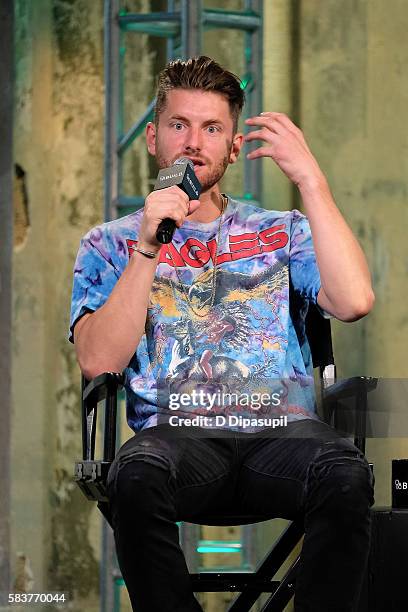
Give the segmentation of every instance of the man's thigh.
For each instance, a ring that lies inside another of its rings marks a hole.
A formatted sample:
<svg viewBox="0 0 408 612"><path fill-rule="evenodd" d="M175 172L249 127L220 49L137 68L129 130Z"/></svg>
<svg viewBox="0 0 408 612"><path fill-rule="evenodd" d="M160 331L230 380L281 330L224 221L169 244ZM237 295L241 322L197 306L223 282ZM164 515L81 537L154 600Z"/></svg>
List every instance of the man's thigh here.
<svg viewBox="0 0 408 612"><path fill-rule="evenodd" d="M293 519L303 515L306 489L311 478L330 464L357 461L367 465L363 455L350 440L343 438L333 429L326 424L319 421L307 419L288 425L286 429L281 429L278 435L273 430L260 433L252 438L240 443L241 470L239 475L236 494L236 502L241 512L260 514Z"/></svg>
<svg viewBox="0 0 408 612"><path fill-rule="evenodd" d="M108 483L111 498L117 495L117 479L126 465L126 474L137 474L138 479L153 479L168 491L169 500L174 506L177 520L188 520L193 521L195 516L221 511L226 501L232 494L232 481L231 476L236 455L236 444L233 436L214 435L207 437L197 428L176 428L164 425L145 429L138 433L121 447L109 472Z"/></svg>

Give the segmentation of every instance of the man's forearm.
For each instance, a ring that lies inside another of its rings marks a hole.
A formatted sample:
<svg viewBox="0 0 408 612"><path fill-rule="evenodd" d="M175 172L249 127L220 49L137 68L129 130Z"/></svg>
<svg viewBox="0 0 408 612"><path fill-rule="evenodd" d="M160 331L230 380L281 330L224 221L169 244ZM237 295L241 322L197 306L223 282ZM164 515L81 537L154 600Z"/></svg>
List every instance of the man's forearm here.
<svg viewBox="0 0 408 612"><path fill-rule="evenodd" d="M344 320L354 320L363 316L371 309L374 299L368 267L365 257L359 245L335 204L325 178L307 144L301 130L283 113L271 112L262 112L260 115L246 119L245 124L258 128L245 136L245 141L261 140L264 145L247 154L247 158L271 157L289 179L299 188L310 225L322 286L318 296L318 304L338 318Z"/></svg>
<svg viewBox="0 0 408 612"><path fill-rule="evenodd" d="M357 240L335 204L326 180L323 174L317 178L313 177L299 185L299 189L307 216L309 220L322 286L318 300L320 306L341 320L349 321L359 319L370 311L374 302L374 295L372 290L370 273L365 256Z"/></svg>
<svg viewBox="0 0 408 612"><path fill-rule="evenodd" d="M113 371L120 372L127 366L139 343L144 331L151 287L154 279L158 258L150 259L139 253L135 252L113 290L105 304L92 314L86 315L78 321L74 329L74 337L77 356L81 369L86 378L90 379L106 371Z"/></svg>

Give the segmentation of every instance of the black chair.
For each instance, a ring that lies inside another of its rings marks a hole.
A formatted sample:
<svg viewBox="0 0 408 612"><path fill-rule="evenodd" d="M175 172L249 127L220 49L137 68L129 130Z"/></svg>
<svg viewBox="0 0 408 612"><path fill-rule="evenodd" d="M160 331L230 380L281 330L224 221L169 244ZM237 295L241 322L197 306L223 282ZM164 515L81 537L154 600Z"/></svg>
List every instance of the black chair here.
<svg viewBox="0 0 408 612"><path fill-rule="evenodd" d="M83 379L82 400L82 427L83 459L75 463L75 480L87 498L97 502L98 507L106 519L111 525L106 493L106 477L116 452L117 393L123 382L122 374L105 373L88 382ZM298 555L280 582L272 579L303 537L303 523L294 520L287 527L253 573L235 572L205 572L191 575L194 592L240 592L228 608L229 612L248 612L262 593L271 593L263 607L262 612L281 612L293 596L300 559ZM354 430L354 442L360 450L365 451L365 413L367 406L367 393L376 387L376 378L356 377L337 383L332 346L330 321L322 317L317 308L311 305L306 320L306 333L311 349L314 368L318 368L320 385L320 396L324 420L336 426L336 402L345 398L354 398L354 412L352 426ZM198 519L196 524L221 526L244 525L269 520L269 517L240 516L206 517ZM95 460L95 443L98 403L105 399L105 411L103 456L102 460ZM343 422L341 429L345 429L345 436L350 430L350 425Z"/></svg>

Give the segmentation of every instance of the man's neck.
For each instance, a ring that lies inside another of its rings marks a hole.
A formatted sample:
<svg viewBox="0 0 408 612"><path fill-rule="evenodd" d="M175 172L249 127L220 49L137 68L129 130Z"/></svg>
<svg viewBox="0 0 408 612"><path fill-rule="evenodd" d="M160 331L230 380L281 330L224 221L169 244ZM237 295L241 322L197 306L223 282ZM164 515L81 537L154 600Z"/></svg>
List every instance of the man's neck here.
<svg viewBox="0 0 408 612"><path fill-rule="evenodd" d="M201 223L208 223L215 220L220 216L222 210L223 200L218 185L215 185L212 189L201 194L200 199L199 197L201 203L199 208L186 219L189 220Z"/></svg>

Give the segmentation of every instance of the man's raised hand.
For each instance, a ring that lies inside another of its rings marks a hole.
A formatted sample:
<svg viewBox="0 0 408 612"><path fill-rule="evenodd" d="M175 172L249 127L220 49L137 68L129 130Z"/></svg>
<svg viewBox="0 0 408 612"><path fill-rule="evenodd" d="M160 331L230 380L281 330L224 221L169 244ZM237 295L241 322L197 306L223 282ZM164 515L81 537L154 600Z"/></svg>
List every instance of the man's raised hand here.
<svg viewBox="0 0 408 612"><path fill-rule="evenodd" d="M247 125L259 128L245 135L244 139L247 143L258 139L266 143L246 155L248 159L255 159L261 157L271 157L288 178L298 186L310 180L314 181L324 179L323 173L305 141L302 131L284 113L272 112L263 112L259 115L244 120Z"/></svg>

